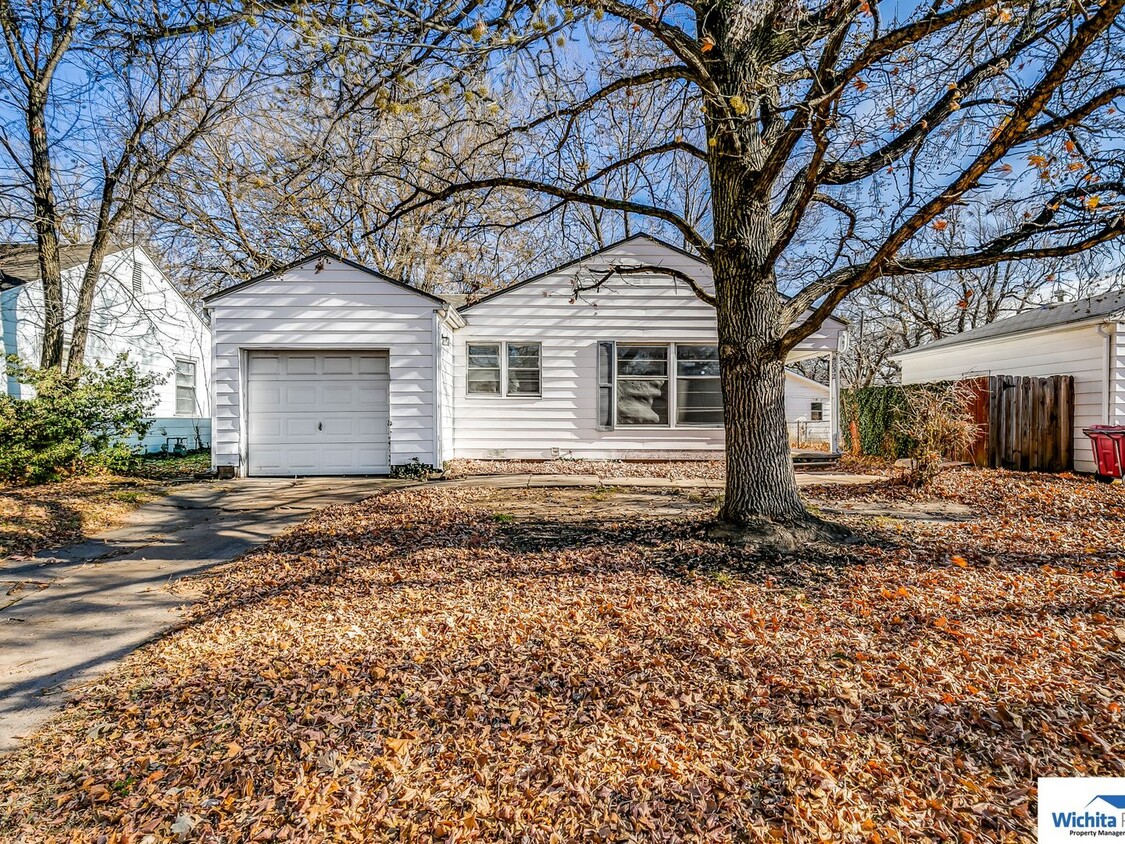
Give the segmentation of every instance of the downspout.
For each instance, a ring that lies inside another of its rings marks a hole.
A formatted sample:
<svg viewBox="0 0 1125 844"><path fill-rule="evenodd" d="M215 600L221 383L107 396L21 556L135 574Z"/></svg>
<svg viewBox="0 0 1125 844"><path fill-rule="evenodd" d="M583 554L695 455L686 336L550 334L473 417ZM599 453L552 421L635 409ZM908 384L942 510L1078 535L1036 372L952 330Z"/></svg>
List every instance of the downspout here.
<svg viewBox="0 0 1125 844"><path fill-rule="evenodd" d="M1106 424L1115 424L1116 420L1111 417L1113 405L1114 378L1112 354L1113 348L1113 331L1107 331L1105 327L1111 324L1104 322L1097 325L1097 333L1104 338L1103 351L1103 365L1104 385L1102 393L1103 411L1103 417Z"/></svg>

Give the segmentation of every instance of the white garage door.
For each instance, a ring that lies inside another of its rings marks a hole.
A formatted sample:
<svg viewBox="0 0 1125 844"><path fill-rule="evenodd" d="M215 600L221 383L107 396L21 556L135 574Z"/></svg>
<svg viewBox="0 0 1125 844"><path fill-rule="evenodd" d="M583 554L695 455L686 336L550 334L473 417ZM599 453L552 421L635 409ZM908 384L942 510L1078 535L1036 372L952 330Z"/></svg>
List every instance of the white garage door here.
<svg viewBox="0 0 1125 844"><path fill-rule="evenodd" d="M387 354L375 352L332 352L254 351L249 353L247 384L248 452L248 474L260 476L362 474L385 474L389 472L389 375Z"/></svg>

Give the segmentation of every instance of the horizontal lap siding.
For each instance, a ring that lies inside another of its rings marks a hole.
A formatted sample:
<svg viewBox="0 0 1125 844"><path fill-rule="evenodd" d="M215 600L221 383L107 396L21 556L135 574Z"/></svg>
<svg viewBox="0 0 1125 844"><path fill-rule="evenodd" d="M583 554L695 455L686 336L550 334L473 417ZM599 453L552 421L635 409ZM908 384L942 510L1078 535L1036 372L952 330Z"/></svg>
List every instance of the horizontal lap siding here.
<svg viewBox="0 0 1125 844"><path fill-rule="evenodd" d="M437 418L434 351L435 303L346 265L331 262L318 273L308 264L222 297L211 306L214 341L214 423L212 432L216 465L238 465L241 452L242 416L241 362L243 349L306 349L310 350L383 349L389 352L391 441L391 465L405 464L416 458L427 465L436 463L434 428Z"/></svg>
<svg viewBox="0 0 1125 844"><path fill-rule="evenodd" d="M569 268L463 310L467 325L454 335L454 452L457 457L547 459L552 457L599 458L662 456L678 453L712 456L724 448L723 429L632 427L603 432L597 428L597 342L602 341L716 343L715 309L698 299L687 285L660 274L615 277L596 291L584 292L572 303L575 268ZM466 345L471 342L538 342L542 344L542 397L484 397L466 395ZM711 281L695 260L645 241L627 243L589 261L580 279L587 282L617 262L657 264L692 274L707 289ZM816 349L829 342L835 348L835 331L824 331L806 347Z"/></svg>
<svg viewBox="0 0 1125 844"><path fill-rule="evenodd" d="M1095 468L1089 442L1081 428L1107 422L1107 397L1105 339L1093 325L1079 327L1063 327L1055 330L979 341L909 355L901 359L903 384L957 379L975 375L1003 375L1026 376L1073 375L1075 388L1074 441L1075 469L1091 473Z"/></svg>
<svg viewBox="0 0 1125 844"><path fill-rule="evenodd" d="M1125 425L1125 323L1118 323L1114 327L1113 353L1111 371L1113 380L1112 385L1112 404L1110 420L1113 424Z"/></svg>

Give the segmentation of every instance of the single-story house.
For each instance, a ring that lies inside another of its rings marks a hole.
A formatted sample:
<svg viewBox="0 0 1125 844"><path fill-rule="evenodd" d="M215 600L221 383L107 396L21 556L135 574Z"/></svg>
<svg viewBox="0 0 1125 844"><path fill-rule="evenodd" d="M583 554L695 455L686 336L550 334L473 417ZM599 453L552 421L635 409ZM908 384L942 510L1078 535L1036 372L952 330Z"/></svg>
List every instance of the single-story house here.
<svg viewBox="0 0 1125 844"><path fill-rule="evenodd" d="M704 288L713 286L708 266L688 253L643 234L473 301L446 301L329 253L315 255L264 276L232 286L206 299L213 333L213 460L240 475L379 474L414 460L436 466L453 457L501 459L601 458L605 459L700 458L720 455L724 442L714 309L697 298L688 285L668 273L615 274L593 287L612 268L650 266L683 272ZM835 425L838 384L828 389L793 374L793 414ZM793 351L790 361L830 355L833 372L845 325L832 318Z"/></svg>
<svg viewBox="0 0 1125 844"><path fill-rule="evenodd" d="M1125 424L1125 288L1078 301L1046 305L897 354L904 384L951 380L986 375L1043 376L1070 375L1074 377L1074 441L1075 469L1085 472L1096 471L1090 444L1081 429L1096 424Z"/></svg>
<svg viewBox="0 0 1125 844"><path fill-rule="evenodd" d="M153 424L141 445L150 452L173 447L178 443L192 449L210 444L210 384L211 340L209 327L141 247L117 247L105 258L94 297L85 360L86 365L110 363L123 353L144 372L160 375L165 379L157 389ZM28 365L39 365L44 313L36 246L27 244L1 244L0 249L0 356L15 356ZM61 247L65 307L64 354L69 350L75 304L91 250L88 244ZM9 376L4 378L6 394L26 398L30 388Z"/></svg>

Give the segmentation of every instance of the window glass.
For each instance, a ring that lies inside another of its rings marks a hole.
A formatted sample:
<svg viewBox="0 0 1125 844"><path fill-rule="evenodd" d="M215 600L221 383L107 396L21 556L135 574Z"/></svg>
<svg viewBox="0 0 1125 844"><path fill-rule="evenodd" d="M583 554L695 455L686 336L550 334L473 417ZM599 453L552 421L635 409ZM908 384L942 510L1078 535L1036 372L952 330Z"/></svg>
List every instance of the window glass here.
<svg viewBox="0 0 1125 844"><path fill-rule="evenodd" d="M668 346L639 346L617 345L616 418L617 425L665 425L669 424L668 403Z"/></svg>
<svg viewBox="0 0 1125 844"><path fill-rule="evenodd" d="M678 426L721 427L723 423L723 404L717 347L701 345L676 345L676 421Z"/></svg>
<svg viewBox="0 0 1125 844"><path fill-rule="evenodd" d="M613 406L614 342L602 341L597 344L597 362L598 384L597 407L597 426L599 430L612 430L614 421Z"/></svg>
<svg viewBox="0 0 1125 844"><path fill-rule="evenodd" d="M468 344L467 349L468 362L467 371L467 392L471 394L486 394L499 395L501 390L500 344Z"/></svg>
<svg viewBox="0 0 1125 844"><path fill-rule="evenodd" d="M541 391L540 366L540 344L524 344L508 343L507 348L507 395L539 395Z"/></svg>
<svg viewBox="0 0 1125 844"><path fill-rule="evenodd" d="M196 413L196 365L194 361L177 359L176 363L175 378L176 402L176 414L188 415Z"/></svg>
<svg viewBox="0 0 1125 844"><path fill-rule="evenodd" d="M823 404L820 400L811 402L810 415L810 421L823 421Z"/></svg>

